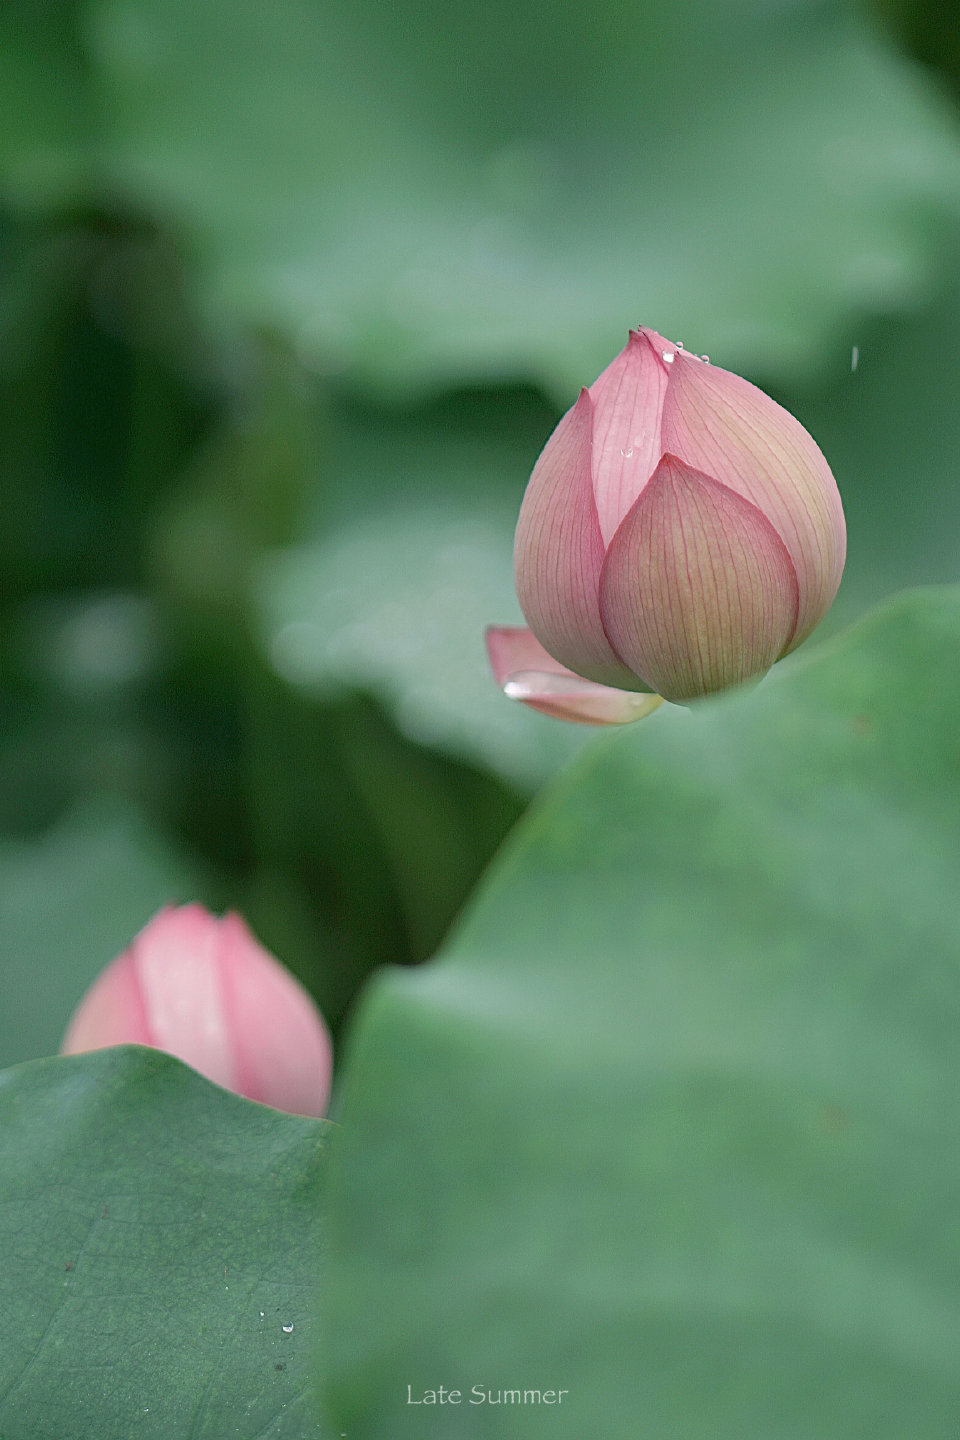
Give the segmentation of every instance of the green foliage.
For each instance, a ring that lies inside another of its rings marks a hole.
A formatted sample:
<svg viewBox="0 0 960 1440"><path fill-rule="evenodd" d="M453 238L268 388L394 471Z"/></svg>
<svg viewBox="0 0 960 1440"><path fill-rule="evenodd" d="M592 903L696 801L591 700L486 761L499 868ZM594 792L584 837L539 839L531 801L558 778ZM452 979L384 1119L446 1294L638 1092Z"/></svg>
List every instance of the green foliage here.
<svg viewBox="0 0 960 1440"><path fill-rule="evenodd" d="M278 1113L228 1094L164 1055L132 1048L26 1065L0 1075L0 1258L4 1303L0 1317L0 1431L6 1440L90 1440L94 1436L141 1436L169 1440L276 1437L297 1440L328 1434L315 1421L311 1365L321 1239L317 1204L325 1124Z"/></svg>
<svg viewBox="0 0 960 1440"><path fill-rule="evenodd" d="M557 725L522 707L506 705L491 680L482 636L488 623L523 623L513 589L512 536L524 484L556 416L531 393L461 394L412 412L382 412L339 404L337 441L331 457L329 503L311 525L317 537L266 555L257 574L263 643L274 669L304 692L323 695L357 687L378 696L404 733L428 746L495 771L523 790L533 788L585 742L585 731Z"/></svg>
<svg viewBox="0 0 960 1440"><path fill-rule="evenodd" d="M56 1053L76 1002L103 967L163 904L194 897L199 888L197 878L175 859L137 817L113 807L92 807L68 817L37 841L0 841L0 953L3 957L4 1002L0 1009L0 1066Z"/></svg>
<svg viewBox="0 0 960 1440"><path fill-rule="evenodd" d="M211 307L292 330L309 357L391 388L523 374L565 395L602 368L636 318L724 353L731 365L759 359L786 373L811 363L843 312L912 298L960 198L960 167L949 117L844 3L772 6L753 0L718 7L710 0L629 7L607 0L585 7L540 0L455 9L433 0L383 6L370 0L265 7L256 0L234 0L229 28L218 0L114 0L93 10L89 34L97 82L104 98L103 161L132 195L158 197L197 228Z"/></svg>
<svg viewBox="0 0 960 1440"><path fill-rule="evenodd" d="M940 72L952 87L955 94L960 94L960 17L954 7L940 5L937 0L872 0L872 7L885 21L890 31L905 48L928 66Z"/></svg>
<svg viewBox="0 0 960 1440"><path fill-rule="evenodd" d="M960 325L960 290L954 277L931 308L907 318L876 320L850 332L857 344L857 369L841 368L816 393L797 396L797 410L829 457L843 495L849 538L848 561L835 619L855 614L898 587L933 581L947 581L960 575L960 418L955 401L960 387L960 350L956 339Z"/></svg>
<svg viewBox="0 0 960 1440"><path fill-rule="evenodd" d="M8 0L0 25L0 1065L52 1053L82 989L161 903L182 898L241 909L339 1027L374 970L428 959L534 791L573 760L509 845L437 966L373 981L351 1046L327 1340L314 1342L316 1127L237 1102L156 1057L102 1057L15 1070L0 1085L0 1437L313 1435L309 1381L330 1365L334 1435L729 1436L731 1440L942 1440L955 1429L951 1127L958 627L951 595L911 598L747 694L604 741L507 703L487 674L481 630L518 619L511 574L511 532L530 467L558 416L642 320L773 389L821 441L847 503L851 556L832 626L907 583L957 580L960 141L956 23L934 0L681 0L665 5L344 0ZM403 1406L407 1385L570 1386L562 1409L437 1411ZM290 1337L247 1326L255 1288L298 1311Z"/></svg>
<svg viewBox="0 0 960 1440"><path fill-rule="evenodd" d="M846 3L771 6L750 0L719 8L706 0L623 9L611 0L583 9L534 1L451 11L432 0L409 0L386 11L369 0L266 8L252 0L232 0L228 16L215 0L106 0L68 8L54 21L44 7L19 4L11 12L5 96L8 194L22 205L76 193L92 177L128 203L163 212L191 232L201 265L205 308L212 317L281 326L313 361L396 389L523 374L565 394L610 357L629 315L697 338L736 365L759 361L783 375L811 366L845 311L898 304L918 294L960 197L960 170L950 115Z"/></svg>
<svg viewBox="0 0 960 1440"><path fill-rule="evenodd" d="M779 670L757 691L663 715L593 747L549 789L501 857L439 962L408 975L388 974L371 987L352 1038L332 1203L324 1356L333 1426L360 1440L468 1433L466 1413L407 1407L407 1387L567 1387L561 1409L474 1408L468 1432L486 1435L722 1438L948 1440L958 1413L956 1291L960 1268L955 1215L960 1143L955 1109L960 787L956 731L960 674L960 590L924 591L893 602L826 648Z"/></svg>
<svg viewBox="0 0 960 1440"><path fill-rule="evenodd" d="M91 96L87 83L87 66L77 22L79 6L72 0L57 6L44 4L42 0L8 0L0 13L0 188L3 198L27 206L53 204L82 190L92 133Z"/></svg>

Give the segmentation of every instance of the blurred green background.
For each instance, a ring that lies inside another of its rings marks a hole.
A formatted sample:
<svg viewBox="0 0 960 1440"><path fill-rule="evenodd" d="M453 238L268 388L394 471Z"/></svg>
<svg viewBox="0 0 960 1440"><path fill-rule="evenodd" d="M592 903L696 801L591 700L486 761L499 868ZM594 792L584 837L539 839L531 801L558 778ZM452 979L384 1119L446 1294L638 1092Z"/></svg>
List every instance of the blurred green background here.
<svg viewBox="0 0 960 1440"><path fill-rule="evenodd" d="M486 673L482 626L518 618L511 576L512 527L530 468L557 417L641 321L763 384L813 431L836 471L851 529L848 574L825 633L892 589L960 574L960 29L954 8L905 0L698 0L580 5L534 0L463 7L413 0L387 7L370 0L7 0L0 14L0 967L0 1065L52 1052L84 986L164 901L193 899L243 909L257 932L307 983L336 1027L373 967L420 962L435 950L490 856L541 783L591 737L506 703Z"/></svg>

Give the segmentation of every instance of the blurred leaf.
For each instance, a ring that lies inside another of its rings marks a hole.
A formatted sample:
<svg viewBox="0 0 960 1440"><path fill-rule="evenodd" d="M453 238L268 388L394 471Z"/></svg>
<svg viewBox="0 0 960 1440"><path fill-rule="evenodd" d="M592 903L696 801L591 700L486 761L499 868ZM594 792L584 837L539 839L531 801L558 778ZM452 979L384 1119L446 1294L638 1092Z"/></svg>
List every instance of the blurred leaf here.
<svg viewBox="0 0 960 1440"><path fill-rule="evenodd" d="M160 1440L221 1440L228 1435L247 1440L304 1440L324 1433L313 1419L311 1334L319 1265L318 1188L324 1123L286 1115L232 1096L165 1055L128 1047L74 1059L43 1062L0 1074L0 1271L4 1301L0 1318L0 1431L6 1440L156 1437Z"/></svg>
<svg viewBox="0 0 960 1440"><path fill-rule="evenodd" d="M195 453L182 476L160 502L151 520L151 569L170 600L187 611L186 639L200 649L209 636L215 648L233 654L245 623L250 564L264 547L283 544L301 532L316 477L318 441L317 401L298 362L282 346L263 336L246 344L240 395Z"/></svg>
<svg viewBox="0 0 960 1440"><path fill-rule="evenodd" d="M78 31L76 0L51 3L47 0L5 0L0 10L0 195L5 200L27 205L43 205L69 198L80 188L90 157L88 147L92 132L91 95L87 81L86 60Z"/></svg>
<svg viewBox="0 0 960 1440"><path fill-rule="evenodd" d="M531 394L479 392L400 414L341 410L339 436L326 477L327 504L318 539L264 557L259 584L263 645L276 672L308 693L331 696L351 687L369 692L386 706L402 733L418 743L493 770L521 789L531 789L583 744L590 731L562 725L506 700L492 679L483 643L487 624L523 623L514 592L512 569L513 532L526 478L557 417Z"/></svg>
<svg viewBox="0 0 960 1440"><path fill-rule="evenodd" d="M826 453L840 486L848 523L849 548L847 568L837 605L837 618L849 617L902 585L960 579L960 362L960 277L930 310L910 319L880 321L849 332L857 345L857 368L835 373L829 386L790 402Z"/></svg>
<svg viewBox="0 0 960 1440"><path fill-rule="evenodd" d="M329 541L289 552L270 563L265 591L267 639L273 664L284 677L306 687L356 687L383 698L402 732L418 742L491 767L520 786L533 787L579 746L586 732L565 729L507 701L492 679L484 648L484 626L489 623L522 623L512 585L512 524L494 524L482 508L444 519L431 507L405 507L336 533Z"/></svg>
<svg viewBox="0 0 960 1440"><path fill-rule="evenodd" d="M903 596L833 643L781 667L760 687L602 739L559 779L500 858L442 962L374 983L355 1027L342 1106L343 1146L334 1169L324 1351L332 1426L357 1440L452 1436L718 1440L950 1440L958 1411L960 1134L956 1109L960 855L960 589ZM467 1407L472 1389L565 1388L563 1403ZM406 1399L441 1384L464 1391L463 1409L407 1406Z"/></svg>
<svg viewBox="0 0 960 1440"><path fill-rule="evenodd" d="M539 0L452 9L440 0L412 0L386 7L372 0L293 0L280 7L238 0L101 0L88 11L87 39L102 104L102 163L121 194L186 226L196 239L211 314L283 327L311 360L393 388L512 376L531 377L567 400L608 361L638 319L722 355L725 364L787 375L812 366L843 315L896 308L922 291L956 222L960 193L960 154L952 111L846 0L739 0L719 7L710 0L628 7L611 0L584 7Z"/></svg>
<svg viewBox="0 0 960 1440"><path fill-rule="evenodd" d="M365 809L384 846L404 914L405 939L411 959L418 961L432 955L483 869L523 807L518 797L488 774L429 753L422 748L404 741L370 704L355 703L342 709L339 735L341 754Z"/></svg>
<svg viewBox="0 0 960 1440"><path fill-rule="evenodd" d="M955 93L960 93L960 13L955 6L945 6L938 0L870 0L871 7L885 22L901 44L926 65L937 68L951 83Z"/></svg>
<svg viewBox="0 0 960 1440"><path fill-rule="evenodd" d="M294 945L280 949L317 998L326 1017L336 1025L369 973L380 964L417 962L432 954L481 872L523 807L520 798L492 775L434 754L403 738L368 698L349 693L321 704L277 681L249 695L250 818L268 874L285 876L313 898L323 944L298 962ZM254 886L252 916L270 917Z"/></svg>
<svg viewBox="0 0 960 1440"><path fill-rule="evenodd" d="M182 860L172 855L133 813L116 806L92 804L78 810L37 841L0 841L0 974L4 998L0 1011L0 1064L55 1054L73 1009L92 980L164 903L197 898L197 883Z"/></svg>
<svg viewBox="0 0 960 1440"><path fill-rule="evenodd" d="M6 439L0 457L0 503L8 520L0 534L0 580L4 605L25 593L59 588L139 586L144 522L155 494L180 470L204 420L209 402L203 350L190 326L178 262L168 241L143 222L95 214L43 226L18 226L0 237L0 426Z"/></svg>

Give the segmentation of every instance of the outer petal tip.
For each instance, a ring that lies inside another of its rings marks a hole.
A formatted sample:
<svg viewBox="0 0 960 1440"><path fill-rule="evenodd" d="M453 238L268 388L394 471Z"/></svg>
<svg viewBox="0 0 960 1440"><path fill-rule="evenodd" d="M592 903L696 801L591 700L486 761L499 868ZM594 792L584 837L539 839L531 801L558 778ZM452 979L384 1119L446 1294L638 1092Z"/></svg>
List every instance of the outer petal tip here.
<svg viewBox="0 0 960 1440"><path fill-rule="evenodd" d="M628 346L644 347L649 349L662 366L672 364L678 352L683 355L683 347L669 340L651 328L638 325L635 329L631 330L629 334Z"/></svg>
<svg viewBox="0 0 960 1440"><path fill-rule="evenodd" d="M675 350L652 331L632 330L626 346L589 388L593 404L591 475L597 517L604 547L608 546L621 521L644 488L661 455L661 417L669 376L669 367L662 358Z"/></svg>
<svg viewBox="0 0 960 1440"><path fill-rule="evenodd" d="M507 696L553 718L576 723L598 725L621 725L646 717L662 703L661 696L625 691L584 679L562 666L547 653L528 629L490 626L486 633L487 646L494 677Z"/></svg>

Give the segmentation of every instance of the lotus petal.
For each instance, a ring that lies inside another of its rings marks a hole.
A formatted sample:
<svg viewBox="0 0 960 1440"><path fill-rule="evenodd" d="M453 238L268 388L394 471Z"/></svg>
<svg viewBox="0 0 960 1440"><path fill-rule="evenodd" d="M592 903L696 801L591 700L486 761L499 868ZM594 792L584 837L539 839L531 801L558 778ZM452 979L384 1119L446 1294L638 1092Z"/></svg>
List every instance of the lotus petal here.
<svg viewBox="0 0 960 1440"><path fill-rule="evenodd" d="M798 599L796 575L785 545L765 516L747 500L671 455L666 455L610 544L601 580L601 606L605 628L619 655L667 700L686 701L762 675L782 653L795 629Z"/></svg>
<svg viewBox="0 0 960 1440"><path fill-rule="evenodd" d="M668 383L669 363L662 358L677 350L653 331L631 330L627 346L588 390L593 406L592 469L594 495L602 538L606 547L652 474L661 458L661 414Z"/></svg>
<svg viewBox="0 0 960 1440"><path fill-rule="evenodd" d="M79 1004L63 1040L62 1051L69 1054L115 1045L137 1043L168 1051L220 1085L260 1102L299 1114L322 1115L329 1090L332 1066L331 1042L325 1024L306 990L258 943L238 914L218 919L197 904L162 909L121 954L106 967Z"/></svg>
<svg viewBox="0 0 960 1440"><path fill-rule="evenodd" d="M520 604L529 625L551 656L580 675L617 688L637 689L637 680L622 664L606 639L599 612L599 580L604 552L591 483L592 404L588 392L583 389L575 406L562 418L537 461L522 504L515 540L515 583Z"/></svg>
<svg viewBox="0 0 960 1440"><path fill-rule="evenodd" d="M586 724L607 725L625 724L647 716L662 703L661 696L629 692L598 684L575 675L557 662L546 652L529 630L509 627L490 627L486 636L488 651L494 676L506 695L554 718Z"/></svg>
<svg viewBox="0 0 960 1440"><path fill-rule="evenodd" d="M763 392L740 377L681 352L672 366L662 420L662 448L752 502L768 519L786 547L796 573L799 599L796 629L785 646L794 649L820 621L835 597L843 570L846 548L845 524L839 494L827 462L811 436L796 419Z"/></svg>

